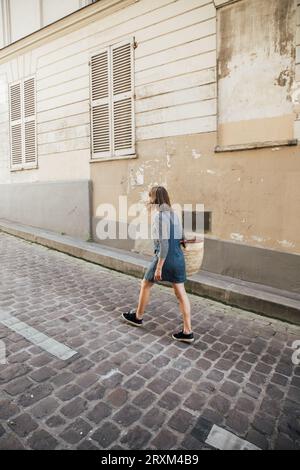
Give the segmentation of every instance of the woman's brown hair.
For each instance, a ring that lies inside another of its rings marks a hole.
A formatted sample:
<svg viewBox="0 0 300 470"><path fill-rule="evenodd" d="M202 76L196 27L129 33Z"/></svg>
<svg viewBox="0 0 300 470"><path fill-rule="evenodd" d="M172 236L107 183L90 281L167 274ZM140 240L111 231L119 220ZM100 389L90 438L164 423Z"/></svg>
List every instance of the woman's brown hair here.
<svg viewBox="0 0 300 470"><path fill-rule="evenodd" d="M162 186L155 186L150 189L149 194L150 199L151 197L152 203L152 204L157 205L162 208L167 208L171 209L171 204L169 195L166 189Z"/></svg>

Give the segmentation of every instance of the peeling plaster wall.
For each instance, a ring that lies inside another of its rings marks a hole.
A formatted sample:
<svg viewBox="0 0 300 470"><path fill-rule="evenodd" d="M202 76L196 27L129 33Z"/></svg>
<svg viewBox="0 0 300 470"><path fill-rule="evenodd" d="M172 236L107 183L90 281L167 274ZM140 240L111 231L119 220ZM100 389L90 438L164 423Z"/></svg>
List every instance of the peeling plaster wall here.
<svg viewBox="0 0 300 470"><path fill-rule="evenodd" d="M218 145L234 145L258 142L292 139L294 134L294 122L295 118L292 98L295 70L296 0L243 0L218 9Z"/></svg>

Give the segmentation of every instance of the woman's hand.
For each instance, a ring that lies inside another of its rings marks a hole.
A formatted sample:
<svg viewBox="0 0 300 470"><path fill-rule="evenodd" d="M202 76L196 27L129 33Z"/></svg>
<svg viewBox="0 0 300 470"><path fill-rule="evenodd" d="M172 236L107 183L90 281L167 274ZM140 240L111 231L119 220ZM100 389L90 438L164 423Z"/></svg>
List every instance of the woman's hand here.
<svg viewBox="0 0 300 470"><path fill-rule="evenodd" d="M157 281L161 281L162 279L162 269L159 267L157 267L154 275L154 279Z"/></svg>

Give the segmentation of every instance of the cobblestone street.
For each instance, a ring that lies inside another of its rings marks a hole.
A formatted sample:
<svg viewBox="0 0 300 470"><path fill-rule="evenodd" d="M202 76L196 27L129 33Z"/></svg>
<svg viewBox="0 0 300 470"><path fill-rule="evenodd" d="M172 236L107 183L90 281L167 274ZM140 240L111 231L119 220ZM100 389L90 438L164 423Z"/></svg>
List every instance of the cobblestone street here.
<svg viewBox="0 0 300 470"><path fill-rule="evenodd" d="M293 342L300 339L300 328L198 297L191 296L195 342L192 346L174 342L169 336L181 326L181 316L177 307L177 301L171 290L163 286L154 286L143 328L135 329L122 322L120 315L126 308L135 307L139 290L139 280L1 233L0 238L0 313L10 315L78 353L66 360L59 359L3 324L0 317L0 339L5 346L7 363L0 366L0 449L210 449L205 441L213 425L217 425L263 449L300 449L300 367L292 364Z"/></svg>

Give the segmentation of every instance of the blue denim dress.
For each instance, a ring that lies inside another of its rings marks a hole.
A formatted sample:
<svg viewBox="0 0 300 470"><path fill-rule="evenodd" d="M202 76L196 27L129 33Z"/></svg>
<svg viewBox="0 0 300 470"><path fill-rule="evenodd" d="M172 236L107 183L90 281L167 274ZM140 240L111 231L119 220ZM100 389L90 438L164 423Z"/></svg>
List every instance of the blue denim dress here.
<svg viewBox="0 0 300 470"><path fill-rule="evenodd" d="M180 242L184 237L184 233L183 231L177 215L172 211L160 211L155 218L152 230L154 234L154 256L144 276L144 279L153 282L158 282L154 280L154 276L157 264L160 257L165 259L165 260L162 270L162 281L166 281L172 283L184 283L186 280L186 272L185 261Z"/></svg>

